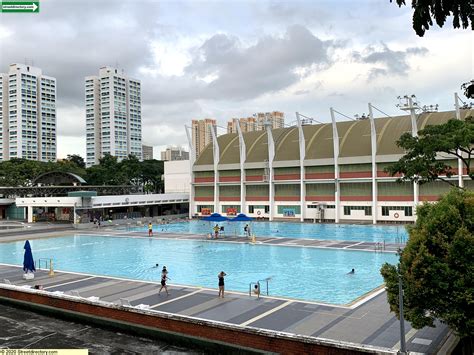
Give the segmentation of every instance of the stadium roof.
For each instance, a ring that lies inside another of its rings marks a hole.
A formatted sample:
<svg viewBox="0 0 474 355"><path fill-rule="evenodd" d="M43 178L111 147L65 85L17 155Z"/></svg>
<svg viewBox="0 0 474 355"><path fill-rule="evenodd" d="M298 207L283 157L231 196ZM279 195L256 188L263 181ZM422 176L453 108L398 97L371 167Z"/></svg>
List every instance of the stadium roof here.
<svg viewBox="0 0 474 355"><path fill-rule="evenodd" d="M369 118L364 120L346 121L337 122L339 141L340 158L371 156L370 125ZM396 142L403 133L411 131L411 120L409 115L402 116L374 118L377 135L377 156L386 155L398 155L403 154L403 150L397 146ZM306 148L305 160L328 159L333 159L333 140L331 123L308 125L303 126ZM289 127L272 130L275 146L275 162L282 161L299 161L298 127ZM246 163L263 163L268 160L268 137L266 131L256 131L243 134L246 147ZM240 164L239 141L237 133L221 135L217 138L220 151L219 165ZM456 116L454 111L423 113L417 116L418 131L429 125L436 125L444 123ZM212 144L209 144L200 155L194 166L213 165L213 155ZM461 118L464 119L469 116L474 116L474 110L461 110Z"/></svg>

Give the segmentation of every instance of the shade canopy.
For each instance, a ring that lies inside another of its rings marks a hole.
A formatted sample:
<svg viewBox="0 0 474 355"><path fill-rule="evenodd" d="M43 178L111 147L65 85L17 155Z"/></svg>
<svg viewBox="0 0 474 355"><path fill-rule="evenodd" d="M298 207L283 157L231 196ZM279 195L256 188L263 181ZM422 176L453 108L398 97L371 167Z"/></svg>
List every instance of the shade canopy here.
<svg viewBox="0 0 474 355"><path fill-rule="evenodd" d="M24 249L25 249L23 265L23 269L25 273L30 272L34 272L35 270L34 260L33 257L30 244L28 240L25 242Z"/></svg>
<svg viewBox="0 0 474 355"><path fill-rule="evenodd" d="M235 218L231 219L231 221L238 222L248 222L253 220L254 219L242 213L240 214L238 214Z"/></svg>
<svg viewBox="0 0 474 355"><path fill-rule="evenodd" d="M209 216L202 218L203 221L218 222L229 221L230 219L226 217L225 217L218 213L214 213Z"/></svg>

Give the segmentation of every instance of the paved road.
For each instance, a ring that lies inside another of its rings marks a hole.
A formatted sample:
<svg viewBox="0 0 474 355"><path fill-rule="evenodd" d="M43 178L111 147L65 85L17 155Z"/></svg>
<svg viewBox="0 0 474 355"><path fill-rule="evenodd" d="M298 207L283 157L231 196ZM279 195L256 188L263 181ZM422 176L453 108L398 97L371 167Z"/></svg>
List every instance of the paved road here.
<svg viewBox="0 0 474 355"><path fill-rule="evenodd" d="M0 349L89 349L89 354L203 354L193 350L169 344L165 342L144 338L107 330L92 326L78 323L64 321L2 304L0 304L0 319L1 323L0 342Z"/></svg>

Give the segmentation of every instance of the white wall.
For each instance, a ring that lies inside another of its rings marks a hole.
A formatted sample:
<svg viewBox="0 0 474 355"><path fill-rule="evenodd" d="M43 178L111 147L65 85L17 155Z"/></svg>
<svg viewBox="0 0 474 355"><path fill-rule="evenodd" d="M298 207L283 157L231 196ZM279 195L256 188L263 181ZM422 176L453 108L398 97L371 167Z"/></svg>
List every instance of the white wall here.
<svg viewBox="0 0 474 355"><path fill-rule="evenodd" d="M190 164L189 160L185 160L181 161L164 161L164 177L165 193L190 193L191 179Z"/></svg>

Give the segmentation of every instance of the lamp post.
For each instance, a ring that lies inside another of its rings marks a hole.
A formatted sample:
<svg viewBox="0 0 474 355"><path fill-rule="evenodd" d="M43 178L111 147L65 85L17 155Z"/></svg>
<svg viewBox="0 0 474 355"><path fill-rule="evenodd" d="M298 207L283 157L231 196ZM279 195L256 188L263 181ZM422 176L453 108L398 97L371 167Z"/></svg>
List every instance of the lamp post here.
<svg viewBox="0 0 474 355"><path fill-rule="evenodd" d="M399 354L407 354L406 350L405 331L404 323L403 304L403 295L402 280L400 272L398 275L399 283L399 306L400 328L400 349Z"/></svg>

